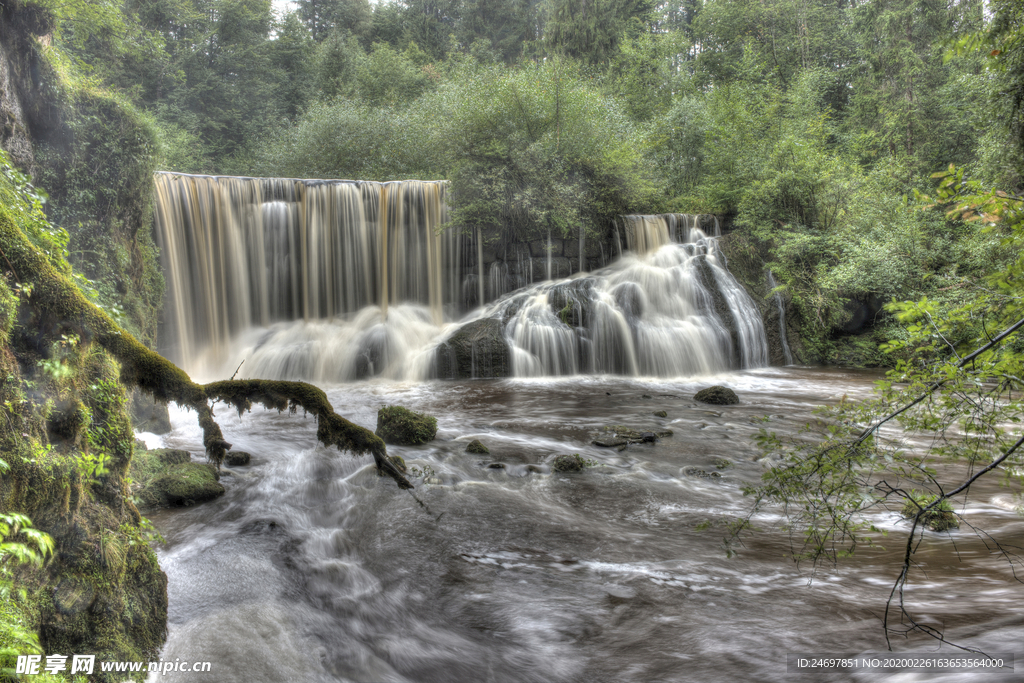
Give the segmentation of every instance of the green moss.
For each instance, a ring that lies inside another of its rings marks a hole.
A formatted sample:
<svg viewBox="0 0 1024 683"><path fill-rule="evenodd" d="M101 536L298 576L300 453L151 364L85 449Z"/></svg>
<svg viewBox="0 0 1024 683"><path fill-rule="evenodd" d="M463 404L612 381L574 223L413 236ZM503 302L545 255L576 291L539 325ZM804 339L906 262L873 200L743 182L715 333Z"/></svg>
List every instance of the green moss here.
<svg viewBox="0 0 1024 683"><path fill-rule="evenodd" d="M489 450L483 443L478 440L474 439L467 446L466 451L470 453L479 454L489 454Z"/></svg>
<svg viewBox="0 0 1024 683"><path fill-rule="evenodd" d="M412 411L400 406L387 406L378 410L376 434L386 443L402 445L422 445L435 438L437 428L437 421L434 417Z"/></svg>
<svg viewBox="0 0 1024 683"><path fill-rule="evenodd" d="M943 500L937 505L920 516L919 523L934 531L940 532L958 528L959 522L951 504L947 500ZM917 517L925 507L933 503L937 497L933 495L912 494L901 510L903 517L910 519Z"/></svg>
<svg viewBox="0 0 1024 683"><path fill-rule="evenodd" d="M572 454L570 455L564 454L556 457L553 462L552 469L558 472L564 472L581 471L588 466L588 462L578 454Z"/></svg>

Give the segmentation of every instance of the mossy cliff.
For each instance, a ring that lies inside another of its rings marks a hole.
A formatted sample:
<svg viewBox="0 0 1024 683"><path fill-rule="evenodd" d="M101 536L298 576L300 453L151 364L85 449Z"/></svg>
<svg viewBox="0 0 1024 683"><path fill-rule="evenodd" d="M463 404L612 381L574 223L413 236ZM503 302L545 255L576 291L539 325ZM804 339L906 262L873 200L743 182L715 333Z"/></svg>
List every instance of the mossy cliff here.
<svg viewBox="0 0 1024 683"><path fill-rule="evenodd" d="M15 601L22 622L36 627L45 652L65 654L96 654L99 660L154 660L166 634L166 580L147 541L142 519L127 495L127 472L134 444L126 390L119 380L120 364L84 329L65 326L62 309L44 304L46 285L35 276L35 269L17 255L20 249L35 253L66 293L78 293L67 266L37 209L14 186L17 177L2 158L5 173L0 180L0 249L3 253L0 283L0 451L7 468L0 477L0 512L22 512L32 517L35 526L54 538L55 553L43 569L20 569L15 577L28 599ZM28 237L52 252L47 258Z"/></svg>
<svg viewBox="0 0 1024 683"><path fill-rule="evenodd" d="M8 0L0 6L0 114L4 118L0 141L16 165L50 194L45 210L50 220L69 231L68 260L92 282L99 304L116 315L121 324L147 345L154 346L164 287L152 234L152 175L157 165L158 135L152 121L123 97L103 87L96 79L82 74L71 57L49 44L55 21L46 8L16 0Z"/></svg>
<svg viewBox="0 0 1024 683"><path fill-rule="evenodd" d="M810 286L809 282L787 282L778 274L777 297L770 285L765 264L771 260L771 245L737 229L719 239L720 248L727 259L730 271L744 287L758 305L764 321L771 365L784 364L784 356L779 315L780 304L785 318L786 340L795 362L850 366L875 367L893 362L880 351L880 344L886 341L885 331L875 323L883 318L881 301L870 296L863 300L853 298L843 299L836 294L828 295Z"/></svg>

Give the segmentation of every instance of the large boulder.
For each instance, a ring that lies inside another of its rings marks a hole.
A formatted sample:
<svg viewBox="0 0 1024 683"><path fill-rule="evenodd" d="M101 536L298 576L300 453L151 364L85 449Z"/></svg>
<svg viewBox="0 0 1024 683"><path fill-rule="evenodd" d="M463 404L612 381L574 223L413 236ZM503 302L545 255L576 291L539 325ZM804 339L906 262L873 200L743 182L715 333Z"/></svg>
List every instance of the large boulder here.
<svg viewBox="0 0 1024 683"><path fill-rule="evenodd" d="M376 433L386 444L405 445L421 445L435 438L437 428L437 422L436 418L409 410L400 406L385 406L378 411Z"/></svg>
<svg viewBox="0 0 1024 683"><path fill-rule="evenodd" d="M511 349L505 339L503 326L498 319L486 318L473 321L464 325L437 347L435 358L436 376L443 379L502 378L510 376L512 369Z"/></svg>
<svg viewBox="0 0 1024 683"><path fill-rule="evenodd" d="M740 402L738 397L733 390L723 386L715 385L698 391L694 396L694 400L704 403L716 405L734 405Z"/></svg>
<svg viewBox="0 0 1024 683"><path fill-rule="evenodd" d="M193 505L213 499L223 494L225 489L218 481L219 476L214 465L192 462L188 451L172 449L157 449L153 450L137 450L132 459L130 472L134 484L136 500L142 508L152 508Z"/></svg>

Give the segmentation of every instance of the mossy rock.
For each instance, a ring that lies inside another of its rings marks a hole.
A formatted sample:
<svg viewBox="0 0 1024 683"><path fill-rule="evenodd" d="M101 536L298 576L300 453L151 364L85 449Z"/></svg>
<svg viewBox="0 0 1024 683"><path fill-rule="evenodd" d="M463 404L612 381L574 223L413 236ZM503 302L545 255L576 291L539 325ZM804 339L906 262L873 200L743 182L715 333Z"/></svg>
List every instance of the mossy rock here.
<svg viewBox="0 0 1024 683"><path fill-rule="evenodd" d="M738 397L733 390L723 386L717 385L699 390L694 396L694 400L707 404L718 405L734 405L740 402Z"/></svg>
<svg viewBox="0 0 1024 683"><path fill-rule="evenodd" d="M586 466L586 461L578 454L572 454L570 455L560 455L556 457L552 464L552 470L559 472L569 472L582 471Z"/></svg>
<svg viewBox="0 0 1024 683"><path fill-rule="evenodd" d="M388 444L401 445L420 445L434 439L437 431L437 421L434 417L412 411L400 406L385 406L378 411L375 434Z"/></svg>
<svg viewBox="0 0 1024 683"><path fill-rule="evenodd" d="M920 519L920 523L934 531L941 532L959 528L959 522L951 506L946 500L923 514ZM935 500L933 496L911 500L907 500L901 512L904 518L913 519L925 507Z"/></svg>
<svg viewBox="0 0 1024 683"><path fill-rule="evenodd" d="M489 454L489 449L480 441L474 438L467 446L466 451L470 453L477 454Z"/></svg>
<svg viewBox="0 0 1024 683"><path fill-rule="evenodd" d="M139 495L139 499L146 507L171 506L188 506L211 500L223 494L225 489L217 480L216 470L212 465L188 462L171 466L167 471L151 480L142 490Z"/></svg>
<svg viewBox="0 0 1024 683"><path fill-rule="evenodd" d="M659 410L661 411L655 411L653 414L654 416L662 418L667 418L668 416L667 412L663 410Z"/></svg>
<svg viewBox="0 0 1024 683"><path fill-rule="evenodd" d="M250 464L251 460L251 454L244 451L236 451L232 450L227 453L225 457L224 463L229 466L244 466Z"/></svg>

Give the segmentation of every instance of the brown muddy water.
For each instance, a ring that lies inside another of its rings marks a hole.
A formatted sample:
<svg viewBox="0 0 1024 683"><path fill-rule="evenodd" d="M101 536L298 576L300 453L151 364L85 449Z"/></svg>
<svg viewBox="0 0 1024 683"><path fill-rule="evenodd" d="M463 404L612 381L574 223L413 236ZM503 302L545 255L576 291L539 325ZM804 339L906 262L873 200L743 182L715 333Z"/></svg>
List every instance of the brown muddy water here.
<svg viewBox="0 0 1024 683"><path fill-rule="evenodd" d="M787 653L853 654L885 650L881 613L895 577L909 525L895 512L878 511L870 520L888 531L884 549L866 549L833 570L795 565L779 514L766 513L757 520L763 530L730 559L722 549L723 525L744 514L749 504L740 486L757 482L765 467L751 438L761 427L791 435L809 420L816 404L869 395L875 372L790 367L751 371L689 381L586 377L534 380L403 383L379 381L325 387L338 413L373 430L379 406L397 404L438 416L439 434L428 446L388 448L429 477L414 479L417 500L374 472L371 458L356 458L316 445L313 419L257 410L239 419L225 406L217 414L228 440L254 455L250 466L224 470L225 495L215 502L153 516L168 543L157 551L169 578L170 630L163 660L211 661L211 673L153 676L162 681L566 683L769 681L1024 681L1024 586L1014 582L1012 570L969 529L925 535L906 597L916 616L958 643L1018 656L1017 670L986 673L865 673L787 674ZM1013 493L994 481L976 486L963 511L969 521L1007 545L1023 545L1024 529ZM610 424L674 432L673 437L620 450L592 446L593 433ZM193 414L174 414L175 431L149 442L203 452ZM692 401L695 390L718 382L736 389L742 404L717 408ZM579 473L553 473L549 462L562 453L578 453L598 464ZM895 649L920 653L956 652L925 637L893 640ZM489 456L465 452L472 438L490 447ZM720 473L719 477L694 477L691 469Z"/></svg>

